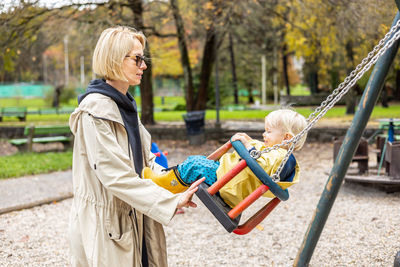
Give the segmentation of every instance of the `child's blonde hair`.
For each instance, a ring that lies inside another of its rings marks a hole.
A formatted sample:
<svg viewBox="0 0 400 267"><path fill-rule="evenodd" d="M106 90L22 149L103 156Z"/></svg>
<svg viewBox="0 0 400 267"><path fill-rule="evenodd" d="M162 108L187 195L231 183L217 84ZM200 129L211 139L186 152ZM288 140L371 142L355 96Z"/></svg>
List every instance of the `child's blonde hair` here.
<svg viewBox="0 0 400 267"><path fill-rule="evenodd" d="M117 26L106 29L102 32L94 50L92 63L93 71L98 75L106 79L113 80L128 81L123 72L122 68L122 64L125 58L128 54L137 44L136 42L139 41L143 47L143 50L145 47L146 39L144 35L133 28L125 26Z"/></svg>
<svg viewBox="0 0 400 267"><path fill-rule="evenodd" d="M281 129L284 133L289 133L294 136L301 132L306 126L307 122L304 116L291 109L280 109L272 112L268 114L265 118L265 124L273 128ZM304 134L301 139L300 138L295 146L294 150L298 150L301 149L305 142L307 135L308 134Z"/></svg>

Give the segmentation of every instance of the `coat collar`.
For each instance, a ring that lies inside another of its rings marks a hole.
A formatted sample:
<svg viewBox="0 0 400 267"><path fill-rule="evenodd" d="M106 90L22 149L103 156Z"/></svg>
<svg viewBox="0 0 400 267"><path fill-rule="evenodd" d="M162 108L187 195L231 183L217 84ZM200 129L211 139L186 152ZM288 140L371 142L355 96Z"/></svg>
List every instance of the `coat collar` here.
<svg viewBox="0 0 400 267"><path fill-rule="evenodd" d="M76 128L77 122L82 112L86 112L95 117L113 121L124 125L123 121L121 116L117 105L110 97L97 93L93 93L85 97L79 105L71 115L70 118L70 128L74 134Z"/></svg>

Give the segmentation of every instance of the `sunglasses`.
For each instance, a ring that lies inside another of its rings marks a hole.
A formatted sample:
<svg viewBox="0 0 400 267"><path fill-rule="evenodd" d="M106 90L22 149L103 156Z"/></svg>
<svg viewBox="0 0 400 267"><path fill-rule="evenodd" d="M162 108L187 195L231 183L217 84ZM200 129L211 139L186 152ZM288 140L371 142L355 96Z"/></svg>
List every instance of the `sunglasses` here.
<svg viewBox="0 0 400 267"><path fill-rule="evenodd" d="M142 63L146 61L148 59L145 56L141 55L128 55L125 57L130 58L136 61L136 66L139 67L143 64Z"/></svg>

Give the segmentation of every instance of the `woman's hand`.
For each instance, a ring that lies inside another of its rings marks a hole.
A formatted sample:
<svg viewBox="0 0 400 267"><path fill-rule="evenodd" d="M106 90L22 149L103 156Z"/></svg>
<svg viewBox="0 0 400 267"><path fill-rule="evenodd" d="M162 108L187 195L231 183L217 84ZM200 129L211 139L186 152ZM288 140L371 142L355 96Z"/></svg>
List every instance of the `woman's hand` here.
<svg viewBox="0 0 400 267"><path fill-rule="evenodd" d="M204 177L191 184L191 185L181 196L181 197L177 206L177 210L178 208L187 207L191 207L196 208L197 206L192 200L193 195L198 189L198 185L204 181L205 179Z"/></svg>
<svg viewBox="0 0 400 267"><path fill-rule="evenodd" d="M253 146L250 143L251 139L252 140L247 134L243 133L236 133L236 134L232 136L231 140L234 141L240 140L246 148L247 149L249 149Z"/></svg>

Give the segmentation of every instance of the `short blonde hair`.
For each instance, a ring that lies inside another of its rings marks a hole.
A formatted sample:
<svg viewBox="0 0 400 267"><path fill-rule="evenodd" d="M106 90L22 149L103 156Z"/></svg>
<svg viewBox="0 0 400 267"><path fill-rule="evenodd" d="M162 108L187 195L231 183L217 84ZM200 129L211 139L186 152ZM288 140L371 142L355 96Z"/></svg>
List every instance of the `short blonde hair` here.
<svg viewBox="0 0 400 267"><path fill-rule="evenodd" d="M92 63L93 71L98 75L105 78L105 79L127 81L122 69L122 64L127 54L134 48L137 39L142 45L144 50L146 39L143 33L139 32L133 28L125 26L117 26L106 29L102 32L94 50Z"/></svg>
<svg viewBox="0 0 400 267"><path fill-rule="evenodd" d="M289 133L294 136L300 133L306 126L307 122L304 116L291 109L280 109L272 112L268 114L265 118L265 124L268 124L270 127L279 129L286 133ZM307 135L307 133L300 138L295 146L294 150L298 150L301 149L305 142Z"/></svg>

